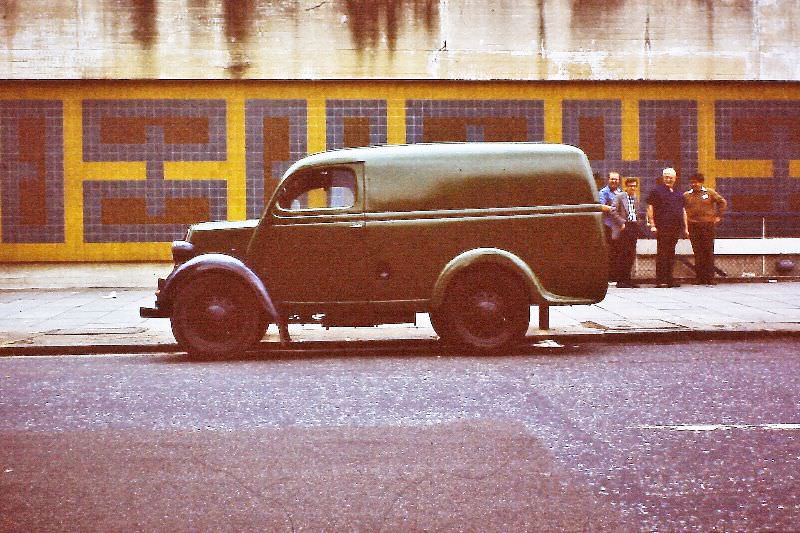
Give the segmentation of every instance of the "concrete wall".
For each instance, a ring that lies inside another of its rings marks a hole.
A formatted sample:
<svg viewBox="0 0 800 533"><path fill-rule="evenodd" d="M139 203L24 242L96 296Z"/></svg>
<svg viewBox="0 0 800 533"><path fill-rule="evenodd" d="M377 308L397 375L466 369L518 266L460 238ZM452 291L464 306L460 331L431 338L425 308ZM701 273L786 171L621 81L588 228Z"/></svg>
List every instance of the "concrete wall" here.
<svg viewBox="0 0 800 533"><path fill-rule="evenodd" d="M2 0L0 6L0 79L318 79L621 80L800 80L800 64L797 60L800 43L800 3L793 0L343 0Z"/></svg>
<svg viewBox="0 0 800 533"><path fill-rule="evenodd" d="M612 170L641 178L645 196L664 166L674 166L683 177L699 170L731 202L732 212L720 232L729 236L760 236L768 220L770 236L800 236L800 83L623 82L303 81L86 81L70 82L0 81L0 261L168 260L170 240L182 237L188 224L208 219L241 219L258 217L281 172L306 153L351 145L432 141L505 140L563 142L583 147L598 174Z"/></svg>

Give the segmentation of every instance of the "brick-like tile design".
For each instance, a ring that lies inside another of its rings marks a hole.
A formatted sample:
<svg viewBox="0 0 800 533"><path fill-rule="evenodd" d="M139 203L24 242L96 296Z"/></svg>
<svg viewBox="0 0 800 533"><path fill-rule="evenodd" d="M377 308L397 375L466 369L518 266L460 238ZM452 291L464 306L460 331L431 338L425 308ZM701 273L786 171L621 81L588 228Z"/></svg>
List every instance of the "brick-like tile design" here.
<svg viewBox="0 0 800 533"><path fill-rule="evenodd" d="M260 216L279 179L289 166L307 154L307 100L266 100L254 99L247 100L245 105L246 121L245 129L246 147L246 210L248 218L256 218Z"/></svg>
<svg viewBox="0 0 800 533"><path fill-rule="evenodd" d="M542 100L407 100L406 105L406 139L408 143L430 142L523 141L542 141L544 137L544 105Z"/></svg>
<svg viewBox="0 0 800 533"><path fill-rule="evenodd" d="M665 167L672 166L678 173L680 187L688 187L688 178L698 170L698 131L697 102L689 100L642 100L639 104L640 139L639 156L645 176L651 176L648 185L652 186Z"/></svg>
<svg viewBox="0 0 800 533"><path fill-rule="evenodd" d="M565 100L562 105L563 142L580 147L585 151L594 171L603 178L611 171L618 171L624 176L640 177L640 198L646 198L664 167L673 166L683 178L681 186L688 183L688 176L696 172L698 162L697 157L698 135L696 102L685 100L643 100L639 102L639 160L622 160L622 106L620 100Z"/></svg>
<svg viewBox="0 0 800 533"><path fill-rule="evenodd" d="M6 243L59 243L65 241L63 107L61 101L20 100L16 101L0 101L0 204L2 232L0 240Z"/></svg>
<svg viewBox="0 0 800 533"><path fill-rule="evenodd" d="M326 105L326 145L328 149L386 144L387 140L387 105L385 100L327 100Z"/></svg>
<svg viewBox="0 0 800 533"><path fill-rule="evenodd" d="M309 146L335 148L400 142L473 141L542 141L546 136L583 148L600 179L610 170L641 178L641 195L645 198L666 165L678 168L681 189L688 187L688 176L703 167L711 184L730 201L730 212L717 232L722 237L800 236L800 98L795 87L756 83L751 87L665 83L655 99L652 90L632 81L610 91L601 84L563 84L555 93L550 86L519 84L509 89L497 84L451 82L447 87L393 81L390 91L376 83L366 98L364 86L341 82L329 83L337 95L312 111L306 98L320 94L320 85L288 86L283 82L256 82L240 86L228 96L206 99L206 83L191 89L149 81L141 99L130 98L119 84L100 81L87 84L54 85L31 81L22 84L0 83L0 256L5 260L81 260L84 256L134 259L165 258L169 247L131 246L136 243L165 242L181 237L190 222L260 215L279 178L291 164L307 154ZM700 146L715 146L714 153L699 152ZM68 195L67 184L77 184L78 190ZM114 175L119 167L135 176ZM405 113L392 107L394 101L405 106ZM561 120L561 137L552 120ZM233 95L246 92L244 103Z"/></svg>
<svg viewBox="0 0 800 533"><path fill-rule="evenodd" d="M144 242L169 241L181 237L190 223L209 220L224 220L227 216L227 184L225 180L204 179L180 180L165 180L164 162L181 161L223 161L227 158L226 137L226 102L222 100L85 100L83 104L83 157L85 162L146 162L146 176L138 180L88 180L84 181L84 238L86 242Z"/></svg>
<svg viewBox="0 0 800 533"><path fill-rule="evenodd" d="M565 100L562 104L562 134L564 143L579 147L584 150L591 162L594 170L604 174L609 171L597 166L609 166L609 170L615 167L621 159L622 141L622 129L621 102L617 100Z"/></svg>
<svg viewBox="0 0 800 533"><path fill-rule="evenodd" d="M731 202L731 213L721 229L724 235L761 236L763 230L771 237L800 235L800 179L790 177L789 168L790 160L800 159L800 101L750 100L718 100L715 109L716 160L771 160L774 176L754 177L717 177L716 189Z"/></svg>

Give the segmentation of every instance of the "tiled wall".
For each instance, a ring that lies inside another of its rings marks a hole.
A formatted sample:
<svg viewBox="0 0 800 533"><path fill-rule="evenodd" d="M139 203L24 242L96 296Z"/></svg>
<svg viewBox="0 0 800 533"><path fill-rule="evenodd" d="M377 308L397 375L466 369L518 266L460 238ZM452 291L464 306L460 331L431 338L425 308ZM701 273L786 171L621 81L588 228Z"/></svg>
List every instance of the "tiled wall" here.
<svg viewBox="0 0 800 533"><path fill-rule="evenodd" d="M35 100L1 100L0 105L0 212L2 216L0 223L0 244L11 243L62 243L65 237L63 111L61 101Z"/></svg>
<svg viewBox="0 0 800 533"><path fill-rule="evenodd" d="M580 82L524 83L500 82L165 82L0 82L0 261L168 260L170 240L182 237L188 224L198 221L259 217L278 179L290 164L309 152L368 144L449 141L535 141L564 142L582 147L601 176L611 170L641 178L645 196L664 166L674 166L683 177L698 171L731 202L731 213L720 230L724 236L757 237L765 228L771 236L800 236L800 83L602 83Z"/></svg>
<svg viewBox="0 0 800 533"><path fill-rule="evenodd" d="M82 108L83 162L142 162L145 166L145 179L115 180L111 173L102 179L83 181L83 221L85 242L140 242L169 241L184 231L187 224L207 220L224 220L227 216L227 181L200 175L190 180L171 180L165 178L165 166L168 162L221 161L226 160L226 102L222 100L84 100Z"/></svg>

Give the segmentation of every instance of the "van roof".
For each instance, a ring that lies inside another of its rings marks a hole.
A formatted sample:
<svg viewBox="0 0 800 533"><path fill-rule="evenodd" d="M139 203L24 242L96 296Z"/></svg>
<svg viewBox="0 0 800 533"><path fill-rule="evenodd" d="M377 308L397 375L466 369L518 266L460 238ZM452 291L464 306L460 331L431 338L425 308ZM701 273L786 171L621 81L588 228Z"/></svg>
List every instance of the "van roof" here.
<svg viewBox="0 0 800 533"><path fill-rule="evenodd" d="M386 145L340 149L323 152L305 157L293 164L287 171L287 175L301 168L323 164L342 164L358 162L378 162L386 160L399 161L441 157L473 159L495 156L510 157L523 157L560 154L583 157L582 151L575 147L562 144L522 142L456 142L452 143L426 143L395 145Z"/></svg>

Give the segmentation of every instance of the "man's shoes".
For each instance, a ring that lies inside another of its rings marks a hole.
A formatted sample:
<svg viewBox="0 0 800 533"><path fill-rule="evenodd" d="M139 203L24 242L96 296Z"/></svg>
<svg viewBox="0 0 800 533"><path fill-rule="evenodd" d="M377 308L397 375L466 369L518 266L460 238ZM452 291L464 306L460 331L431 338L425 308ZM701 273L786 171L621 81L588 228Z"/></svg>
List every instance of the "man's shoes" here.
<svg viewBox="0 0 800 533"><path fill-rule="evenodd" d="M654 286L657 288L667 288L668 286L668 284L664 283L658 283Z"/></svg>
<svg viewBox="0 0 800 533"><path fill-rule="evenodd" d="M681 285L681 284L676 282L672 282L667 285L669 288L673 288L680 287Z"/></svg>
<svg viewBox="0 0 800 533"><path fill-rule="evenodd" d="M634 283L618 282L617 284L617 288L637 288L641 287L639 285Z"/></svg>

